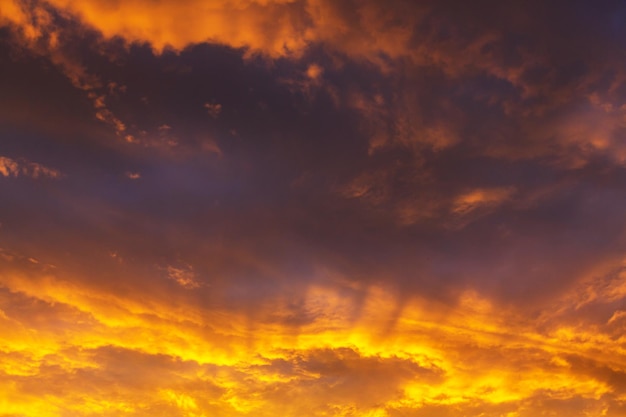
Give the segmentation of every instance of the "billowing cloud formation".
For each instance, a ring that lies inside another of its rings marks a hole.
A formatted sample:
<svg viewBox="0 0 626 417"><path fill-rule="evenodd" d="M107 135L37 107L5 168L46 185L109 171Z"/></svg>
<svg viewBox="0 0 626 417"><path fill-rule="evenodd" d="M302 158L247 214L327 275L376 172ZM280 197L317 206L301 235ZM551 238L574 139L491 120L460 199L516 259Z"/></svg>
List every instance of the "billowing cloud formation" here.
<svg viewBox="0 0 626 417"><path fill-rule="evenodd" d="M528 2L524 4L444 1L194 1L4 0L0 9L0 131L3 146L0 166L0 236L0 416L122 415L223 416L319 416L418 417L476 415L493 417L568 416L622 416L626 410L626 356L623 348L626 319L626 183L624 42L626 9L621 2Z"/></svg>
<svg viewBox="0 0 626 417"><path fill-rule="evenodd" d="M538 5L526 8L498 6L472 9L454 2L441 4L398 1L383 6L377 1L337 2L323 0L215 1L148 2L135 0L125 2L56 0L28 2L7 0L0 19L15 29L29 46L43 48L76 85L88 92L99 120L111 125L121 137L130 142L140 140L107 105L98 77L88 72L63 46L71 38L93 29L107 40L122 39L130 44L147 44L161 53L167 46L176 52L205 41L275 58L286 57L297 58L318 47L323 47L334 59L334 66L345 64L346 57L374 64L387 74L393 85L416 74L415 85L427 80L422 69L431 77L433 69L452 80L477 82L480 86L474 98L480 105L509 119L510 131L491 131L494 140L479 143L484 152L500 156L557 158L562 165L579 166L597 154L606 154L624 164L626 152L619 137L623 124L625 109L618 96L625 78L620 61L610 53L615 43L606 29L583 34L558 22L552 30L544 27L530 38L527 30L535 14L548 19L553 11ZM343 98L344 103L362 113L371 135L371 150L390 146L443 148L472 139L461 132L473 130L450 99L455 96L462 100L468 92L457 88L447 91L436 91L435 101L424 101L416 91L399 89L390 95L358 88ZM597 48L561 48L559 30L569 34L576 45L592 36ZM578 5L561 20L583 25L583 5ZM81 32L68 34L64 23L74 18L85 25ZM608 18L624 13L620 7L608 4L599 12ZM526 136L522 150L512 136ZM500 83L506 87L496 91L488 87L489 83ZM210 103L209 114L219 114L218 105ZM429 106L430 117L423 120L424 106ZM621 30L616 23L610 23L616 35ZM450 113L455 114L453 122L447 118ZM316 63L308 69L321 69Z"/></svg>
<svg viewBox="0 0 626 417"><path fill-rule="evenodd" d="M497 416L506 413L523 416L539 411L569 412L582 416L601 411L612 417L623 413L624 377L621 348L607 344L607 324L575 327L549 324L540 333L529 320L501 310L496 315L492 304L470 292L463 294L455 311L443 314L442 306L424 300L407 305L392 334L383 332L394 305L385 290L372 288L366 296L359 319L350 321L351 300L325 287L310 287L302 304L312 319L295 333L293 328L261 317L252 324L236 312L204 306L182 307L173 299L159 302L135 300L133 295L117 296L74 285L55 276L54 269L34 264L16 273L15 265L25 261L13 254L3 268L2 315L4 338L0 362L3 375L3 412L21 415L56 415L69 412L79 415L147 415L163 408L173 415L240 414L270 415L312 413L316 415L428 415L463 412ZM273 300L272 315L288 313L289 305Z"/></svg>
<svg viewBox="0 0 626 417"><path fill-rule="evenodd" d="M202 1L164 2L152 3L139 0L124 2L57 0L31 3L35 6L19 0L8 0L2 14L3 18L22 27L26 37L31 38L38 36L50 22L46 12L50 10L71 14L98 30L107 38L121 37L131 42L146 42L161 52L166 46L181 50L189 45L208 41L226 44L235 48L250 48L274 55L300 51L306 44L304 30L306 26L302 6L290 0L269 1Z"/></svg>

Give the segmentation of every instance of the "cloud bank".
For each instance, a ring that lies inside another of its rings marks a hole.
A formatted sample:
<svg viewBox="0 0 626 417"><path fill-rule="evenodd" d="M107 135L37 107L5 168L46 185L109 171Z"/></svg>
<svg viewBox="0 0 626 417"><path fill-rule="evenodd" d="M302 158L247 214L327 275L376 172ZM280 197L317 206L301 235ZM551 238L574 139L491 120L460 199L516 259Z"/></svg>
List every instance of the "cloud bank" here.
<svg viewBox="0 0 626 417"><path fill-rule="evenodd" d="M391 1L194 1L5 0L0 7L0 196L0 369L0 416L285 415L396 417L460 416L519 417L546 415L621 417L626 410L625 318L626 182L624 41L626 9L620 2L478 3Z"/></svg>

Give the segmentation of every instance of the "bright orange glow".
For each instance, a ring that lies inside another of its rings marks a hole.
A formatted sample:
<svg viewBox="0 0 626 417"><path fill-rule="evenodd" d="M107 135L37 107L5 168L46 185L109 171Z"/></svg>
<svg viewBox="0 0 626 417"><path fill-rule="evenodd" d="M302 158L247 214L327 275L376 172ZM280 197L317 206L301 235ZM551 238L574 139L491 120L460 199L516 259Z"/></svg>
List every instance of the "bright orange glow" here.
<svg viewBox="0 0 626 417"><path fill-rule="evenodd" d="M325 403L329 413L364 416L387 416L395 409L445 406L486 408L517 403L540 393L551 393L552 398L577 396L598 400L612 391L611 385L591 373L580 372L576 364L587 361L595 367L624 369L624 349L589 330L558 327L545 332L496 307L473 291L460 295L458 306L451 310L420 299L405 305L398 316L393 295L380 286L371 288L357 316L352 301L329 287L313 286L307 293L303 306L315 319L297 328L265 322L261 313L253 323L235 311L212 311L200 307L179 309L164 301L142 301L134 296L121 297L70 284L57 277L33 278L14 272L3 274L1 369L4 376L1 405L4 413L53 416L63 410L81 413L146 415L159 406L189 416L214 414L297 415ZM39 398L37 385L25 385L17 380L72 384L72 397L63 388ZM273 316L289 313L279 302L272 303Z"/></svg>
<svg viewBox="0 0 626 417"><path fill-rule="evenodd" d="M626 413L626 44L626 8L613 0L597 6L575 1L570 9L543 2L477 4L451 0L0 0L0 417L164 416L169 417L623 417Z"/></svg>

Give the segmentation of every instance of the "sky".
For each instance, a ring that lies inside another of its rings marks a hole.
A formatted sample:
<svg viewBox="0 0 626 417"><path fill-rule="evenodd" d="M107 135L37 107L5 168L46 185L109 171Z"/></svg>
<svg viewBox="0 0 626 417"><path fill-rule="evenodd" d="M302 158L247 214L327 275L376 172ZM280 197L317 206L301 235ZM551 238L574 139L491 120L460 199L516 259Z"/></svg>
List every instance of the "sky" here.
<svg viewBox="0 0 626 417"><path fill-rule="evenodd" d="M542 417L620 417L626 414L626 8L624 1L271 0L0 0L0 417L162 416L167 417Z"/></svg>

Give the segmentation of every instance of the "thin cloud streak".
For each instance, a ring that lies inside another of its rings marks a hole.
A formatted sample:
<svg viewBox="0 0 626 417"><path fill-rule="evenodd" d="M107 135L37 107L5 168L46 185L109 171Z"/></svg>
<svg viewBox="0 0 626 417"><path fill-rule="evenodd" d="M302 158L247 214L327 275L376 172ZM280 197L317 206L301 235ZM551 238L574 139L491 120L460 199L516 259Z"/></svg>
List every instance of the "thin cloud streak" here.
<svg viewBox="0 0 626 417"><path fill-rule="evenodd" d="M63 176L60 171L47 167L38 163L25 160L15 160L4 156L0 156L0 174L5 177L14 177L25 176L33 179L37 179L41 177L45 177L54 179L58 179Z"/></svg>

